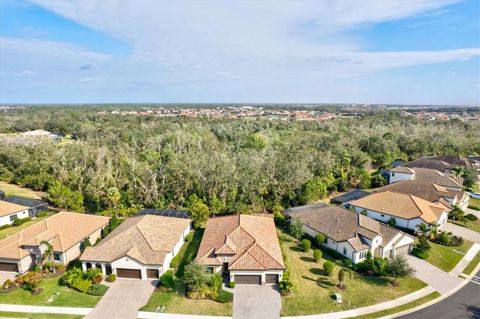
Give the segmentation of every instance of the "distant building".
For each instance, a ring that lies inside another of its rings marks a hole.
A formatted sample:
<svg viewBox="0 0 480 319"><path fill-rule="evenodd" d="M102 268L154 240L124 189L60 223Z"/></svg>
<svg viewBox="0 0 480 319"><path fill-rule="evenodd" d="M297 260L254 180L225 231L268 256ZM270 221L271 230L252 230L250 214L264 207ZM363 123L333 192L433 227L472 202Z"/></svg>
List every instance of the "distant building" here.
<svg viewBox="0 0 480 319"><path fill-rule="evenodd" d="M40 200L17 196L8 196L3 199L4 201L19 205L28 207L29 218L30 217L35 218L38 212L49 210L48 209L48 203L44 201Z"/></svg>
<svg viewBox="0 0 480 319"><path fill-rule="evenodd" d="M399 167L389 170L389 183L393 183L406 180L413 180L417 181L433 183L437 185L445 187L449 189L456 190L462 190L463 186L463 178L456 178L453 174L441 172L437 170L433 169L421 168L411 168L403 166L399 166Z"/></svg>

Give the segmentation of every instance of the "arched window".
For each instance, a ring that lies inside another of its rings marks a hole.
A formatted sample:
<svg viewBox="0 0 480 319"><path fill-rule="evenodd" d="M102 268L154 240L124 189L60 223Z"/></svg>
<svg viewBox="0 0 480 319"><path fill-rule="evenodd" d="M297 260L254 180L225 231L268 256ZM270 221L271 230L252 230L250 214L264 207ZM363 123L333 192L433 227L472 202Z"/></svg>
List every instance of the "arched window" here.
<svg viewBox="0 0 480 319"><path fill-rule="evenodd" d="M88 269L92 268L92 264L89 262L86 263L86 268Z"/></svg>

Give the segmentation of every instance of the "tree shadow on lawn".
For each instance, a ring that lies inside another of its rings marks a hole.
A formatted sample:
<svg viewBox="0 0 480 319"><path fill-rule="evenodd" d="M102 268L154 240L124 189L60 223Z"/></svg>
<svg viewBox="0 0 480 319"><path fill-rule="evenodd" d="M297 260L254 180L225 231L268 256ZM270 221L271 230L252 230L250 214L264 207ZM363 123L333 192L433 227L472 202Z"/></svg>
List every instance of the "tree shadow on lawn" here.
<svg viewBox="0 0 480 319"><path fill-rule="evenodd" d="M309 270L312 274L317 275L322 275L324 274L322 269L318 268L310 268Z"/></svg>
<svg viewBox="0 0 480 319"><path fill-rule="evenodd" d="M315 262L315 259L311 257L302 256L301 258L300 256L300 260L307 262Z"/></svg>
<svg viewBox="0 0 480 319"><path fill-rule="evenodd" d="M302 276L303 279L308 280L314 282L319 286L323 288L327 289L330 287L336 286L335 285L335 284L325 278L316 278L304 276Z"/></svg>
<svg viewBox="0 0 480 319"><path fill-rule="evenodd" d="M391 279L384 277L374 277L359 275L359 274L354 277L354 278L360 281L362 281L366 283L378 286L389 286L391 282Z"/></svg>
<svg viewBox="0 0 480 319"><path fill-rule="evenodd" d="M289 249L296 252L301 252L303 251L302 248L299 247L295 245L291 246L290 245Z"/></svg>

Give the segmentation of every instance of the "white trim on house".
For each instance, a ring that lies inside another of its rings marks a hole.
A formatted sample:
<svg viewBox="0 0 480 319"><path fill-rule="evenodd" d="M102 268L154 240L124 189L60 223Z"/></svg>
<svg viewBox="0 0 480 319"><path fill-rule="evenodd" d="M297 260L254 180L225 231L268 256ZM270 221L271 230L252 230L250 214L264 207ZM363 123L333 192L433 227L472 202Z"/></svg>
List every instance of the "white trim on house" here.
<svg viewBox="0 0 480 319"><path fill-rule="evenodd" d="M30 217L29 212L29 208L26 208L26 209L15 212L4 216L0 217L0 226L9 225L13 224L14 220L17 219L21 219L25 218Z"/></svg>

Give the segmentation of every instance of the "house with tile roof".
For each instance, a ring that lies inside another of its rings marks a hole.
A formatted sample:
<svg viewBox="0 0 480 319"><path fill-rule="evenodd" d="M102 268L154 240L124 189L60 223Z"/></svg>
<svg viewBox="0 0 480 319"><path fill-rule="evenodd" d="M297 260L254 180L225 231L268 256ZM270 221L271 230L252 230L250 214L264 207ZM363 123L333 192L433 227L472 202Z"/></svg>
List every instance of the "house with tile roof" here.
<svg viewBox="0 0 480 319"><path fill-rule="evenodd" d="M424 182L428 182L453 190L461 191L463 187L463 178L456 178L453 174L441 172L437 170L433 169L423 168L411 168L402 166L389 170L389 183L395 183L401 181L408 180L412 180Z"/></svg>
<svg viewBox="0 0 480 319"><path fill-rule="evenodd" d="M415 196L434 203L441 203L448 206L457 205L463 209L467 208L469 203L469 196L464 190L456 190L435 184L435 183L412 180L405 180L399 182L387 185L377 190L377 192L390 191Z"/></svg>
<svg viewBox="0 0 480 319"><path fill-rule="evenodd" d="M319 233L324 235L326 239L323 245L335 251L349 259L354 263L362 262L367 256L368 252L371 252L372 256L384 258L393 258L399 255L406 254L411 251L414 242L414 238L401 231L363 215L339 206L332 206L326 205L322 206L308 205L307 206L295 207L282 211L290 219L300 219L303 223L303 229L305 233L314 238Z"/></svg>
<svg viewBox="0 0 480 319"><path fill-rule="evenodd" d="M52 245L54 261L66 264L79 257L81 253L83 239L89 238L93 242L100 237L103 229L109 222L108 217L94 215L64 212L60 212L20 231L0 241L0 271L5 271L23 273L29 270L41 261L41 257L47 247L41 242L46 241Z"/></svg>
<svg viewBox="0 0 480 319"><path fill-rule="evenodd" d="M285 267L273 218L249 215L233 215L212 218L208 220L196 259L198 263L206 266L210 271L229 276L229 280L239 284L251 284L256 285L275 284L281 281Z"/></svg>
<svg viewBox="0 0 480 319"><path fill-rule="evenodd" d="M10 225L17 219L21 219L29 217L29 207L27 206L17 204L8 202L4 200L0 200L0 226Z"/></svg>
<svg viewBox="0 0 480 319"><path fill-rule="evenodd" d="M185 238L191 230L191 219L147 214L143 214L128 218L122 224L109 234L97 245L86 248L80 258L84 270L94 267L101 269L104 275L114 274L118 277L144 280L157 279L170 268L171 261L183 245Z"/></svg>
<svg viewBox="0 0 480 319"><path fill-rule="evenodd" d="M28 211L29 217L34 218L35 218L38 213L42 211L47 211L48 209L48 203L45 201L37 199L30 198L19 196L7 196L2 200L4 201L15 204L27 207L29 208Z"/></svg>
<svg viewBox="0 0 480 319"><path fill-rule="evenodd" d="M442 203L433 203L424 199L409 194L405 194L389 191L377 192L349 203L350 207L358 214L364 214L369 217L387 223L392 219L397 227L408 229L415 231L418 225L423 224L430 225L435 222L440 230L446 225L448 218L448 213L449 207Z"/></svg>

